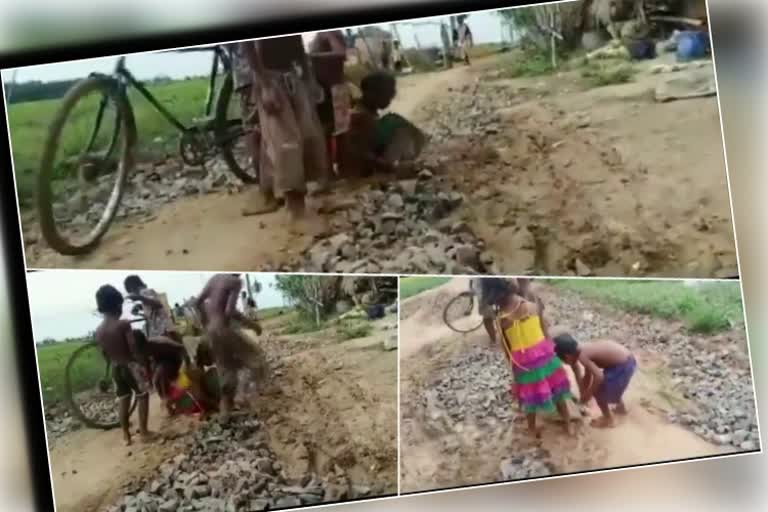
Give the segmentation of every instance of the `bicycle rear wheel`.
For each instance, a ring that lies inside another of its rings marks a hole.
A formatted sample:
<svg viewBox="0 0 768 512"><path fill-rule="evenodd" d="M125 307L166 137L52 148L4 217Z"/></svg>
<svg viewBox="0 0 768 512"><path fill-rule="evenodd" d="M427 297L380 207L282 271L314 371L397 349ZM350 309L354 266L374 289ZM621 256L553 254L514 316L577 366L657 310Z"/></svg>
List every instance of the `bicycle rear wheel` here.
<svg viewBox="0 0 768 512"><path fill-rule="evenodd" d="M107 231L118 210L125 187L127 176L134 164L134 149L137 135L133 113L127 98L115 80L107 76L94 75L77 83L65 95L51 124L44 146L37 186L37 206L42 235L51 247L61 254L70 255L84 254L92 250ZM99 104L94 124L89 122L93 105L97 100ZM113 112L114 120L102 118L105 112ZM99 152L95 148L101 142L107 148ZM88 135L82 133L83 129L92 130ZM57 161L60 152L64 158Z"/></svg>
<svg viewBox="0 0 768 512"><path fill-rule="evenodd" d="M115 428L120 426L115 393L115 385L112 377L111 366L103 355L98 345L94 342L88 342L74 351L68 360L65 371L65 396L73 416L89 428L105 430ZM130 413L136 408L137 402L134 395L131 406Z"/></svg>
<svg viewBox="0 0 768 512"><path fill-rule="evenodd" d="M227 74L220 89L216 104L214 124L214 136L221 155L230 171L245 183L258 183L258 161L252 161L251 154L246 138L253 137L251 133L245 131L242 116L241 99L239 93L235 91L231 74Z"/></svg>
<svg viewBox="0 0 768 512"><path fill-rule="evenodd" d="M468 291L461 293L452 299L446 306L443 313L443 319L447 326L456 332L464 334L472 332L480 328L483 323L483 319L479 315L475 315L475 293Z"/></svg>

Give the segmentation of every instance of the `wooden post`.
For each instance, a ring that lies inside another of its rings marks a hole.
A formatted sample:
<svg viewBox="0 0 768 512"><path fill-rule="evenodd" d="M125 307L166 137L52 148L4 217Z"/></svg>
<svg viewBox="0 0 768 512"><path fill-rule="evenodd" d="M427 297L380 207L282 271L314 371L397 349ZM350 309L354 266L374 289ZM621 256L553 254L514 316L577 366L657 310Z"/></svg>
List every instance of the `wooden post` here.
<svg viewBox="0 0 768 512"><path fill-rule="evenodd" d="M551 56L553 69L557 69L556 43L555 28L555 8L553 5L550 9L550 26L551 52Z"/></svg>

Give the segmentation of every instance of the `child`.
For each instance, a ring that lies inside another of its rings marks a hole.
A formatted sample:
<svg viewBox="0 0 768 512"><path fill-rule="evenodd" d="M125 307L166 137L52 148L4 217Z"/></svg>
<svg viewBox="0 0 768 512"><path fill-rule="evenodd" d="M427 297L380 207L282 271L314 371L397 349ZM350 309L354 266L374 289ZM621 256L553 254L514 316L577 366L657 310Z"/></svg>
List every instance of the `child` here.
<svg viewBox="0 0 768 512"><path fill-rule="evenodd" d="M142 331L134 330L134 336L140 349L145 352L153 364L151 381L159 396L163 400L168 414L172 415L171 385L178 377L183 363L189 361L184 345L166 337L158 337L147 339Z"/></svg>
<svg viewBox="0 0 768 512"><path fill-rule="evenodd" d="M396 94L396 81L393 75L383 72L375 72L364 77L361 83L362 97L359 104L351 116L350 129L343 143L340 158L340 171L345 176L370 176L374 171L393 172L408 168L408 164L418 156L426 141L424 134L401 116L391 113L379 118L379 111L388 108Z"/></svg>
<svg viewBox="0 0 768 512"><path fill-rule="evenodd" d="M227 423L233 408L239 380L239 376L242 371L250 371L259 382L265 378L267 367L266 357L261 348L250 342L240 331L237 324L253 328L260 335L261 329L258 323L246 318L237 310L236 305L242 283L238 274L217 274L211 277L196 300L196 306L207 335L220 380L220 410L222 423Z"/></svg>
<svg viewBox="0 0 768 512"><path fill-rule="evenodd" d="M119 401L119 417L126 445L132 444L129 425L129 416L132 393L136 395L138 403L140 436L146 443L155 436L148 429L148 414L150 382L149 378L150 372L149 361L145 353L139 347L130 323L121 319L123 304L123 295L111 285L104 285L98 289L95 296L98 310L104 317L95 332L95 339L112 366L112 372Z"/></svg>
<svg viewBox="0 0 768 512"><path fill-rule="evenodd" d="M623 397L636 368L636 361L632 353L625 347L611 340L601 340L583 344L577 343L569 334L562 334L555 338L557 356L572 367L579 383L581 402L586 403L594 396L604 417L592 421L592 425L599 428L613 427L614 423L610 405L616 405L615 412L623 415L627 412ZM578 362L585 367L585 373L582 379L578 370Z"/></svg>
<svg viewBox="0 0 768 512"><path fill-rule="evenodd" d="M488 300L499 308L498 323L505 354L512 366L515 383L514 392L527 416L528 427L531 434L540 438L540 430L536 425L537 413L541 411L550 411L556 408L563 421L566 432L571 434L570 416L567 402L571 397L569 381L561 362L556 356L553 342L544 335L541 320L541 310L539 305L526 299L516 282L493 278L488 278L484 289L488 296Z"/></svg>
<svg viewBox="0 0 768 512"><path fill-rule="evenodd" d="M177 331L169 311L162 302L160 294L147 286L139 276L135 275L129 275L124 281L124 286L130 300L141 302L145 309L147 328L149 338L162 337L166 337L182 344L182 338Z"/></svg>
<svg viewBox="0 0 768 512"><path fill-rule="evenodd" d="M187 361L176 373L168 388L169 410L170 414L201 414L200 419L204 420L208 412L216 410L216 402L218 394L215 370L206 371L206 367L212 365L213 361L205 344L202 343L198 346L194 365Z"/></svg>

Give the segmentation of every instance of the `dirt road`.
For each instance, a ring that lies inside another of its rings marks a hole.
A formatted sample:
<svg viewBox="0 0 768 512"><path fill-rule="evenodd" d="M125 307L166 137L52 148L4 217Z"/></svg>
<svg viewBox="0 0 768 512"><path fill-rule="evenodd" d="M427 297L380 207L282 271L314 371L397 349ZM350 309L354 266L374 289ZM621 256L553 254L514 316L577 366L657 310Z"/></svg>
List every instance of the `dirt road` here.
<svg viewBox="0 0 768 512"><path fill-rule="evenodd" d="M466 279L455 279L443 286L402 302L401 316L401 483L403 492L467 485L720 454L740 450L711 440L732 441L718 436L710 427L726 431L720 420L704 419L700 411L709 407L746 408L755 423L753 397L738 404L724 403L733 394L725 389L732 379L749 379L749 370L734 364L729 375L723 375L713 389L699 377L684 377L676 351L685 351L684 346L708 341L679 335L680 325L649 318L623 314L548 287L539 288L551 320L584 340L607 336L621 341L634 351L640 367L625 396L630 415L619 418L616 429L599 430L580 422L575 437L563 436L561 425L553 416L545 420L543 438L539 443L527 436L524 419L508 396L509 370L495 349L489 348L487 334L481 329L465 336L455 333L442 323L441 314L449 299L468 288ZM729 351L746 353L744 329L725 339L712 340L712 345L727 346ZM708 403L685 398L695 388L710 394ZM674 341L675 347L654 342L661 337ZM595 404L588 412L592 418L600 415ZM747 383L746 391L751 397L751 384Z"/></svg>
<svg viewBox="0 0 768 512"><path fill-rule="evenodd" d="M498 273L727 277L738 274L716 97L657 104L648 93L661 78L642 70L630 84L596 88L586 87L578 72L566 72L540 79L499 79L497 59L489 58L473 66L398 78L399 94L391 109L417 121L433 138L423 160L436 177L434 194L457 193L459 206L443 223L465 223L471 236L456 234L435 252L452 255L446 261L431 254L409 255L389 270L404 272L446 272L470 269ZM27 220L26 254L31 267L241 270L317 270L376 269L395 255L427 244L434 232L407 241L402 234L393 242L379 243L380 222L369 214L383 209L362 191L381 188L378 184L339 183L329 200L353 210L312 216L312 222L295 231L283 212L256 217L241 216L249 191L182 197L153 210L149 220L122 221L113 226L94 253L77 259L54 254L38 239L34 220ZM332 253L314 259L311 248L341 233L349 237L351 248L330 244ZM412 198L401 190L393 205L425 202L418 193ZM469 245L456 268L449 260L457 260L451 246ZM411 212L406 207L404 225L416 233L422 224L409 224ZM367 221L372 221L373 234L354 231ZM443 230L434 217L421 221ZM412 261L426 258L430 264L411 266ZM314 199L309 206L319 210L323 203Z"/></svg>
<svg viewBox="0 0 768 512"><path fill-rule="evenodd" d="M382 352L382 338L394 334L395 319L391 316L377 323L370 337L338 342L332 330L303 335L267 337L260 341L268 354L274 373L274 390L269 394L255 398L245 410L262 424L266 444L279 462L287 483L303 481L309 473L321 479L328 475L343 475L353 488L342 496L383 495L395 493L397 489L397 432L396 399L397 351ZM61 511L104 510L127 494L141 489L142 483L156 478L162 467L180 456L189 458L193 439L206 426L196 419L183 417L169 420L153 400L150 428L162 434L165 440L145 446L136 441L132 447L124 447L120 430L107 431L79 430L58 438L50 453L57 509ZM285 324L279 319L265 322L265 332L278 332ZM230 454L242 449L250 440L241 438L228 448ZM203 454L196 467L203 472L205 459ZM223 493L233 494L234 482ZM252 450L253 456L259 456L259 450Z"/></svg>

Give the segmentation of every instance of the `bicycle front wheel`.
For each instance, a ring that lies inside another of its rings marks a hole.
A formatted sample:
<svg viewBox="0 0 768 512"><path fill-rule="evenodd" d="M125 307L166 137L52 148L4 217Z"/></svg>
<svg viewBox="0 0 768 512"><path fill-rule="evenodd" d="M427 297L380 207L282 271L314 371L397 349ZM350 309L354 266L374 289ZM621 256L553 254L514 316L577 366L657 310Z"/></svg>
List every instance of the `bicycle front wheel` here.
<svg viewBox="0 0 768 512"><path fill-rule="evenodd" d="M252 131L246 131L243 122L243 117L249 114L243 107L242 100L239 93L235 91L232 76L228 73L223 82L217 98L214 125L214 133L216 144L223 159L230 171L245 183L258 183L258 161L252 160L252 150L248 143L249 138L258 150L258 143ZM258 127L253 128L258 134Z"/></svg>
<svg viewBox="0 0 768 512"><path fill-rule="evenodd" d="M133 112L126 96L120 89L118 82L109 77L95 75L79 82L64 96L51 124L44 146L37 186L37 206L42 235L50 246L60 254L76 255L88 253L98 244L117 214L125 187L127 177L134 164L134 150L137 136Z"/></svg>
<svg viewBox="0 0 768 512"><path fill-rule="evenodd" d="M105 430L115 428L120 425L117 407L115 386L112 376L111 367L98 346L95 342L88 342L75 350L68 360L65 371L65 396L73 416L84 425L89 428ZM137 402L134 395L130 410L132 414Z"/></svg>
<svg viewBox="0 0 768 512"><path fill-rule="evenodd" d="M464 334L472 332L480 328L483 323L483 319L475 311L475 295L472 291L463 292L452 299L446 306L443 313L443 317L444 321L449 328L456 332Z"/></svg>

